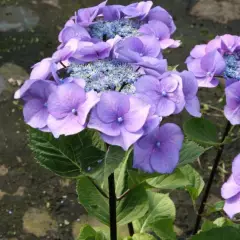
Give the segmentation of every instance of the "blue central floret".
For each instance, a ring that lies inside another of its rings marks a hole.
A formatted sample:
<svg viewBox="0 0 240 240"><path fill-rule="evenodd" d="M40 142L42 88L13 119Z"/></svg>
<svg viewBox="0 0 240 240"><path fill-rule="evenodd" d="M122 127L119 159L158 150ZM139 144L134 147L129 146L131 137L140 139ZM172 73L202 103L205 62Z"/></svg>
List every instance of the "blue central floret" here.
<svg viewBox="0 0 240 240"><path fill-rule="evenodd" d="M226 65L226 68L224 74L225 77L233 79L240 80L240 52L237 52L230 55L225 55L224 57Z"/></svg>
<svg viewBox="0 0 240 240"><path fill-rule="evenodd" d="M142 74L134 69L131 65L119 61L115 59L113 60L103 59L105 60L98 60L98 61L85 64L80 64L72 63L69 67L68 71L69 71L71 77L75 77L84 79L86 83L85 90L87 91L94 90L100 92L107 90L114 90L123 92L127 93L131 93L135 92L135 88L133 85Z"/></svg>
<svg viewBox="0 0 240 240"><path fill-rule="evenodd" d="M127 19L121 19L119 20L111 21L111 22L100 20L90 26L90 29L89 29L91 37L92 37L105 41L109 39L113 38L117 35L124 37L136 36L139 35L138 30L140 28L141 22L137 20Z"/></svg>

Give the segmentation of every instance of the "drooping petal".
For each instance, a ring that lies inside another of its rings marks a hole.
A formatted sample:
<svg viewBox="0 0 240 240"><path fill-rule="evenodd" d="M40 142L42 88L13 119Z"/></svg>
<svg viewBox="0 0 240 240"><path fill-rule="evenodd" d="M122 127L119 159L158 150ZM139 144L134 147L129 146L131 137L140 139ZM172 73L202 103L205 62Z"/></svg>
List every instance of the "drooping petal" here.
<svg viewBox="0 0 240 240"><path fill-rule="evenodd" d="M235 182L240 185L240 154L238 154L234 159L232 165L232 172L234 179Z"/></svg>
<svg viewBox="0 0 240 240"><path fill-rule="evenodd" d="M183 92L186 99L190 99L195 97L197 93L198 89L198 83L193 73L192 73L188 71L183 71L180 75L182 79L183 88Z"/></svg>
<svg viewBox="0 0 240 240"><path fill-rule="evenodd" d="M202 113L201 115L200 108L200 103L198 98L197 97L197 96L193 97L192 99L188 99L187 98L185 107L189 114L195 117L201 117Z"/></svg>
<svg viewBox="0 0 240 240"><path fill-rule="evenodd" d="M240 185L237 184L234 179L233 175L231 175L227 181L227 182L224 183L221 189L221 195L224 199L228 199L233 197L239 193L240 193Z"/></svg>
<svg viewBox="0 0 240 240"><path fill-rule="evenodd" d="M30 79L39 79L43 80L48 79L51 73L51 66L53 62L51 58L46 58L44 59L38 63L33 66L33 69L30 75Z"/></svg>
<svg viewBox="0 0 240 240"><path fill-rule="evenodd" d="M225 203L223 210L225 211L230 218L231 218L235 217L233 216L240 212L240 203L239 205L240 197L240 193L237 194L237 195L231 198L226 200Z"/></svg>

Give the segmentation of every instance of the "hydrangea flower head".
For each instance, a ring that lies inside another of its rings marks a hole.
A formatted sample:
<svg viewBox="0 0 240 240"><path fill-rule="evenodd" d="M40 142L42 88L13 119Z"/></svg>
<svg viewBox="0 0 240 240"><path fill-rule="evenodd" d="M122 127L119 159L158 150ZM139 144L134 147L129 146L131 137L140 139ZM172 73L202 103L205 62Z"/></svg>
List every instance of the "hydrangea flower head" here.
<svg viewBox="0 0 240 240"><path fill-rule="evenodd" d="M182 132L180 128L176 125L171 123L167 123L155 129L146 135L141 138L134 146L134 152L133 167L137 168L150 173L156 172L164 174L173 172L176 167L179 160L179 152L181 148L184 137Z"/></svg>
<svg viewBox="0 0 240 240"><path fill-rule="evenodd" d="M143 127L145 123L149 113L150 106L138 98L131 96L126 95L122 93L110 91L102 94L99 102L92 112L89 123L87 127L99 130L102 134L103 140L109 144L121 146L125 151L134 143L144 134Z"/></svg>
<svg viewBox="0 0 240 240"><path fill-rule="evenodd" d="M240 180L240 173L239 169L240 163L240 154L238 154L234 160L233 162L232 169L232 174L229 178L227 182L223 184L221 191L221 194L222 196L225 200L224 210L230 218L233 218L235 214L240 213Z"/></svg>

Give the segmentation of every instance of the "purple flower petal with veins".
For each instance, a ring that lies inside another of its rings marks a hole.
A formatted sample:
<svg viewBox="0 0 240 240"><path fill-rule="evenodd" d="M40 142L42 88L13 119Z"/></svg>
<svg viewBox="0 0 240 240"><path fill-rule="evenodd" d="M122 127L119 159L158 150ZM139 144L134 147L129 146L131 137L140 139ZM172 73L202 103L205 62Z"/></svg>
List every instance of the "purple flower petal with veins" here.
<svg viewBox="0 0 240 240"><path fill-rule="evenodd" d="M156 172L164 174L173 172L176 167L179 160L179 152L182 146L184 136L180 128L176 125L171 123L167 123L157 128L141 138L134 146L134 152L133 167L144 171L149 173Z"/></svg>

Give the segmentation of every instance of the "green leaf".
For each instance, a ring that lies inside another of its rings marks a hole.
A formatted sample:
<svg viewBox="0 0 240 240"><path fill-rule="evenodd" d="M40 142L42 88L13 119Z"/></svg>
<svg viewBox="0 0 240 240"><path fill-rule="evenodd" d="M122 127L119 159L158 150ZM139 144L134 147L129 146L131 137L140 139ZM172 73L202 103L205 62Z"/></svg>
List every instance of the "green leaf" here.
<svg viewBox="0 0 240 240"><path fill-rule="evenodd" d="M236 228L227 226L229 227L214 228L210 230L205 232L201 232L198 234L192 237L191 240L228 240L226 239L233 240L239 240L240 238L240 230Z"/></svg>
<svg viewBox="0 0 240 240"><path fill-rule="evenodd" d="M110 238L107 236L106 235L104 232L100 231L99 231L96 233L95 240L107 240Z"/></svg>
<svg viewBox="0 0 240 240"><path fill-rule="evenodd" d="M217 212L222 211L225 203L224 201L219 201L214 204L212 205L207 205L207 208L206 215L209 215L215 212Z"/></svg>
<svg viewBox="0 0 240 240"><path fill-rule="evenodd" d="M29 145L34 154L35 158L41 165L59 175L65 177L78 177L81 173L88 175L90 168L92 173L100 167L99 160L103 159L104 151L104 145L96 131L89 130L85 130L78 134L70 136L62 136L58 139L54 138L51 133L46 133L33 129L29 129Z"/></svg>
<svg viewBox="0 0 240 240"><path fill-rule="evenodd" d="M118 197L122 194L128 189L127 179L128 177L127 168L129 159L131 156L132 148L125 153L125 155L124 159L120 165L115 171L115 182L116 196Z"/></svg>
<svg viewBox="0 0 240 240"><path fill-rule="evenodd" d="M173 220L171 219L162 219L150 224L150 226L151 230L155 232L155 234L163 240L176 240L176 232L175 234L174 229Z"/></svg>
<svg viewBox="0 0 240 240"><path fill-rule="evenodd" d="M178 166L180 166L188 164L193 162L199 158L207 149L204 148L200 146L196 143L192 141L188 141L184 143L182 148L180 152L180 160Z"/></svg>
<svg viewBox="0 0 240 240"><path fill-rule="evenodd" d="M95 240L96 231L89 225L84 225L81 229L77 240Z"/></svg>
<svg viewBox="0 0 240 240"><path fill-rule="evenodd" d="M217 133L218 133L216 125L215 125L211 122L208 120L201 118L192 118L184 123L183 128L185 133L189 139L202 144L205 145L216 146L220 144L219 140L218 142L218 137Z"/></svg>
<svg viewBox="0 0 240 240"><path fill-rule="evenodd" d="M190 186L186 186L186 189L189 193L193 201L193 202L198 198L202 191L204 187L204 182L202 178L196 170L189 165L182 166L184 167L179 168L183 174L187 177L189 182L192 185Z"/></svg>
<svg viewBox="0 0 240 240"><path fill-rule="evenodd" d="M188 178L178 169L176 169L174 173L167 175L159 175L158 177L147 179L146 182L150 185L156 188L165 189L173 189L182 188L187 186L190 185Z"/></svg>
<svg viewBox="0 0 240 240"><path fill-rule="evenodd" d="M98 190L91 180L87 177L83 176L78 179L77 183L77 187L78 199L79 201L87 211L89 215L95 216L97 218L102 222L107 225L109 224L109 210L108 199L103 196Z"/></svg>
<svg viewBox="0 0 240 240"><path fill-rule="evenodd" d="M141 233L145 231L146 230L148 230L151 225L163 219L175 219L176 212L174 203L172 201L169 197L168 194L154 193L156 192L147 191L148 196L149 208L148 212L145 217L145 220L142 226L140 231Z"/></svg>
<svg viewBox="0 0 240 240"><path fill-rule="evenodd" d="M122 162L125 155L125 151L120 147L116 146L110 146L105 155L104 159L103 174L102 173L103 181L103 186L101 187L106 188L108 185L108 178L120 164Z"/></svg>
<svg viewBox="0 0 240 240"><path fill-rule="evenodd" d="M129 188L132 188L140 184L141 184L147 180L147 179L156 177L160 174L153 173L155 174L151 174L139 171L140 170L135 170L129 169L128 172L128 184Z"/></svg>
<svg viewBox="0 0 240 240"><path fill-rule="evenodd" d="M136 233L138 234L134 234L133 237L129 237L122 239L125 240L155 240L157 239L153 236L149 234L143 233Z"/></svg>
<svg viewBox="0 0 240 240"><path fill-rule="evenodd" d="M142 185L140 185L130 191L125 197L120 200L117 206L117 222L119 225L123 225L133 221L134 220L140 218L144 216L148 209L148 197L146 191Z"/></svg>

